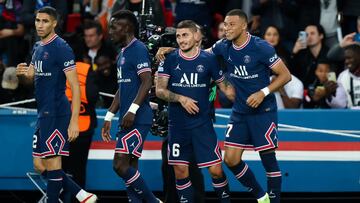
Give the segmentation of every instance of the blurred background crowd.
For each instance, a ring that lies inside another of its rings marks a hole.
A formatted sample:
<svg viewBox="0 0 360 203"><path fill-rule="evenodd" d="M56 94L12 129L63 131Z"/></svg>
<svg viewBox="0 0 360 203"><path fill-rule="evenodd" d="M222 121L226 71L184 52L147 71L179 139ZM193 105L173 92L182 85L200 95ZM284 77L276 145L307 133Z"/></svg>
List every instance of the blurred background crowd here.
<svg viewBox="0 0 360 203"><path fill-rule="evenodd" d="M127 9L132 11L138 16L144 15L142 4L146 4L144 9L149 16L142 23L146 31L156 32L156 29L173 27L179 22L186 19L194 20L198 24L202 26L204 36L203 47L208 48L215 42L224 37L224 26L222 22L226 13L231 9L240 8L248 14L249 20L249 32L266 40L276 49L277 53L287 65L292 75L292 81L275 93L279 109L286 108L355 108L360 106L360 1L356 0L148 0L144 2L140 0L0 0L0 104L20 101L33 98L33 84L26 81L19 80L16 76L15 69L16 65L21 62L29 63L33 46L37 39L34 24L34 11L44 6L53 6L61 15L57 33L67 41L74 51L77 62L83 62L91 65L95 82L94 91L101 92L96 103L96 108L108 108L113 98L108 96L117 91L116 64L117 48L112 45L107 33L107 25L112 13L121 9ZM232 104L218 91L215 103L215 108L231 108ZM16 106L34 108L36 103L24 103ZM151 38L151 32L138 37L145 41Z"/></svg>

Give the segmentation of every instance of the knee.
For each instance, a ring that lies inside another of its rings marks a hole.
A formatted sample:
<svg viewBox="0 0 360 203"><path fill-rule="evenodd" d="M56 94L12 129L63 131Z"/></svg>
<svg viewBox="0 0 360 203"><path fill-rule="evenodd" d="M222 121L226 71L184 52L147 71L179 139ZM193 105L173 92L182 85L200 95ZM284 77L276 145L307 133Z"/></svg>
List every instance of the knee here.
<svg viewBox="0 0 360 203"><path fill-rule="evenodd" d="M225 156L224 159L225 164L229 167L233 167L237 165L242 161L240 160L242 159L231 156Z"/></svg>
<svg viewBox="0 0 360 203"><path fill-rule="evenodd" d="M217 165L209 167L209 171L212 178L217 179L222 178L223 176L223 172L222 168L220 164Z"/></svg>
<svg viewBox="0 0 360 203"><path fill-rule="evenodd" d="M40 174L46 170L46 169L43 163L42 163L41 159L34 159L33 162L33 166L35 171Z"/></svg>
<svg viewBox="0 0 360 203"><path fill-rule="evenodd" d="M127 171L129 167L129 163L122 159L114 159L113 164L113 169L120 177L124 177L125 176Z"/></svg>
<svg viewBox="0 0 360 203"><path fill-rule="evenodd" d="M175 165L174 167L174 171L176 179L183 179L189 177L189 173L188 166L179 165Z"/></svg>

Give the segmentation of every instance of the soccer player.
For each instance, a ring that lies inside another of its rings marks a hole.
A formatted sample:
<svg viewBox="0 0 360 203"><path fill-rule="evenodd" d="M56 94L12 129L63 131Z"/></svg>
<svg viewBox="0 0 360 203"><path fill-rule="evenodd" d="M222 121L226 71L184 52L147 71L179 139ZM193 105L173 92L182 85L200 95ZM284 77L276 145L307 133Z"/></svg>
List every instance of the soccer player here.
<svg viewBox="0 0 360 203"><path fill-rule="evenodd" d="M156 88L156 95L160 98L169 102L169 126L168 163L174 167L176 182L176 186L180 202L194 202L192 184L189 178L189 163L194 153L197 164L199 168L207 167L211 175L214 188L221 202L230 202L228 182L221 166L222 160L221 154L216 135L213 126L210 114L209 101L209 92L211 79L217 82L220 89L226 93L230 98L235 99L235 92L231 86L226 85L222 72L220 69L215 55L201 50L197 44L200 37L197 26L193 21L186 20L179 23L176 30L176 39L180 48L169 54L164 62L161 62L158 71L158 80Z"/></svg>
<svg viewBox="0 0 360 203"><path fill-rule="evenodd" d="M48 180L47 187L47 203L53 203L58 202L61 188L71 193L81 202L96 202L97 196L83 190L62 171L61 156L69 156L68 146L70 142L75 140L79 134L78 120L80 104L80 92L73 53L68 44L55 33L55 28L58 22L58 15L55 9L51 7L43 7L36 12L35 25L37 33L41 40L34 47L31 63L28 67L26 63L17 64L17 75L26 77L35 80L35 95L37 103L38 117L36 130L33 139L33 159L35 170L41 173ZM71 87L73 98L71 111L69 102L65 94L65 83L67 79Z"/></svg>
<svg viewBox="0 0 360 203"><path fill-rule="evenodd" d="M149 101L148 94L152 84L150 61L148 52L144 44L134 37L137 31L138 23L136 17L131 11L126 10L122 10L113 14L110 22L109 33L113 42L121 48L117 61L117 74L119 87L112 104L106 115L105 120L110 121L119 108L120 112L119 126L120 128L117 134L118 139L115 151L113 166L115 172L125 181L128 197L130 202L142 202L143 199L147 202L160 202L149 189L137 169L138 160L141 156L144 141L150 129L152 122L152 112ZM106 126L103 127L102 134L104 141L110 141L109 126L109 122L106 122Z"/></svg>
<svg viewBox="0 0 360 203"><path fill-rule="evenodd" d="M225 152L224 161L237 178L258 200L258 202L268 202L275 203L280 202L281 182L281 172L275 154L275 150L278 146L277 127L277 110L275 98L272 92L277 90L291 80L291 76L287 68L275 52L274 48L265 41L257 37L250 35L247 31L247 17L245 13L239 9L235 9L228 12L224 20L225 30L225 38L218 41L211 49L214 54L222 56L227 65L229 80L236 90L236 98L233 107L225 138ZM266 171L267 179L267 194L261 187L256 180L254 175L248 166L241 158L245 149L253 149L259 152L262 163ZM270 83L270 73L271 71L278 76Z"/></svg>

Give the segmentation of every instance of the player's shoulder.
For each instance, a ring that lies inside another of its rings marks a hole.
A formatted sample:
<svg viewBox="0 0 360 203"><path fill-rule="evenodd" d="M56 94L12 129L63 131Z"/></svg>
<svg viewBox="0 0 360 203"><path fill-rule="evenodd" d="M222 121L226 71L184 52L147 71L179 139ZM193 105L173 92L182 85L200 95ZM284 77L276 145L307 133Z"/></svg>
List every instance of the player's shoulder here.
<svg viewBox="0 0 360 203"><path fill-rule="evenodd" d="M262 51L269 52L274 51L274 48L265 40L261 38L256 36L252 36L252 40L251 38L252 43L251 43L254 48L259 50Z"/></svg>
<svg viewBox="0 0 360 203"><path fill-rule="evenodd" d="M63 38L59 37L57 37L54 41L54 43L57 48L66 49L72 50L70 46Z"/></svg>
<svg viewBox="0 0 360 203"><path fill-rule="evenodd" d="M200 52L199 56L203 58L210 59L211 60L212 59L216 59L216 55L214 53L205 51L206 50L200 50Z"/></svg>
<svg viewBox="0 0 360 203"><path fill-rule="evenodd" d="M224 38L220 39L214 43L214 46L213 44L212 48L217 47L226 47L231 46L232 42L231 41Z"/></svg>
<svg viewBox="0 0 360 203"><path fill-rule="evenodd" d="M143 50L147 51L147 48L145 44L141 41L137 39L128 47L131 48L138 50Z"/></svg>

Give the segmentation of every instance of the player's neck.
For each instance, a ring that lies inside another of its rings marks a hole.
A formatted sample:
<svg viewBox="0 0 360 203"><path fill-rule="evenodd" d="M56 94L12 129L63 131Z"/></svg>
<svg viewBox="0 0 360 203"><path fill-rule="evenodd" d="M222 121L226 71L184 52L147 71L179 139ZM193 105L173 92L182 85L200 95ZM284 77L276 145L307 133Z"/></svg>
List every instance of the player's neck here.
<svg viewBox="0 0 360 203"><path fill-rule="evenodd" d="M54 32L49 33L46 37L42 38L41 37L41 41L42 43L46 43L57 33Z"/></svg>
<svg viewBox="0 0 360 203"><path fill-rule="evenodd" d="M243 32L239 37L234 40L233 39L233 44L238 47L242 46L247 40L248 36L248 33L247 32Z"/></svg>
<svg viewBox="0 0 360 203"><path fill-rule="evenodd" d="M199 50L200 49L196 46L195 45L192 49L184 51L180 50L182 55L183 55L188 58L192 58L198 54Z"/></svg>
<svg viewBox="0 0 360 203"><path fill-rule="evenodd" d="M125 41L122 47L126 47L132 42L135 37L133 35L131 36L127 36Z"/></svg>

